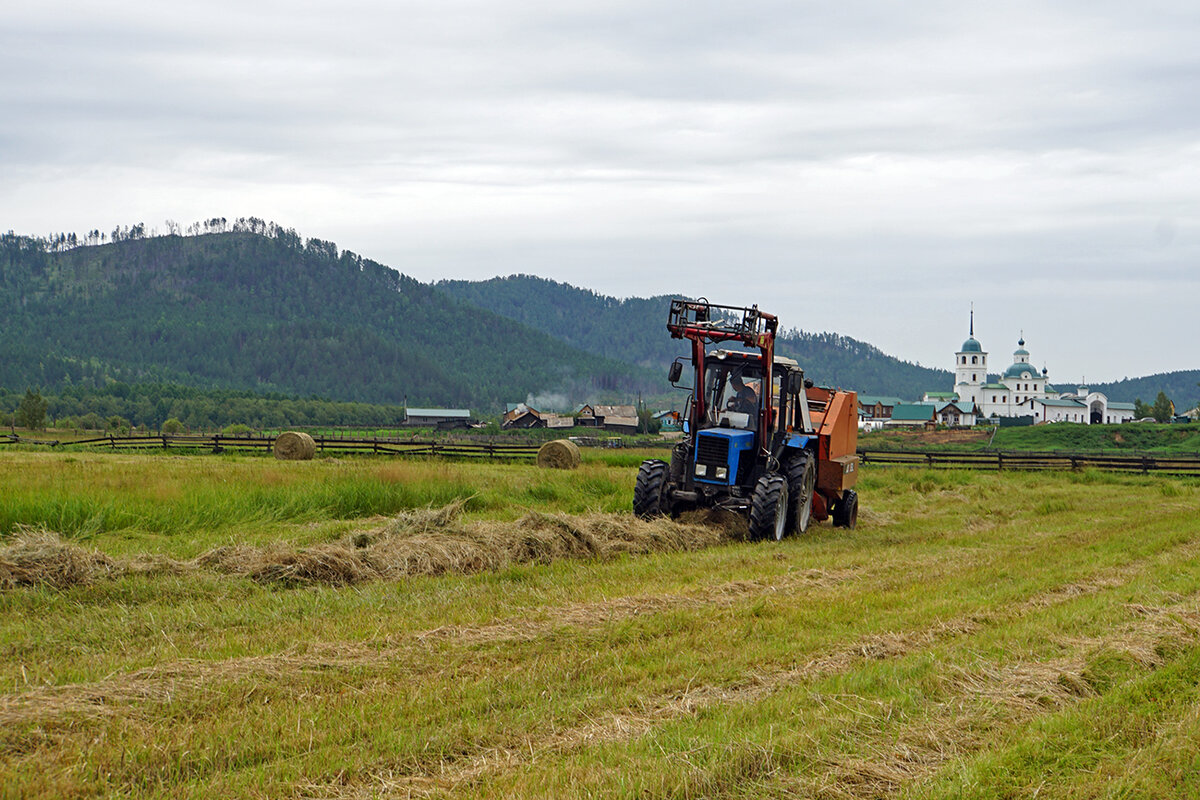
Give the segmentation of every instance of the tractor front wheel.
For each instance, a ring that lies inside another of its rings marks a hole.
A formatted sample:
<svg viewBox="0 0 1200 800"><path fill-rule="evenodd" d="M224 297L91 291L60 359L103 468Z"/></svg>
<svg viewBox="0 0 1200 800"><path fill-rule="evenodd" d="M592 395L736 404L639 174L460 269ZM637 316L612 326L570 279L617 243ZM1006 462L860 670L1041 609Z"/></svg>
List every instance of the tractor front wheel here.
<svg viewBox="0 0 1200 800"><path fill-rule="evenodd" d="M664 497L667 483L668 463L658 459L644 460L639 469L634 490L633 503L634 513L641 518L648 519L664 514Z"/></svg>
<svg viewBox="0 0 1200 800"><path fill-rule="evenodd" d="M778 541L787 533L789 484L783 475L764 475L757 483L753 492L749 523L749 530L751 539L760 539L771 538Z"/></svg>

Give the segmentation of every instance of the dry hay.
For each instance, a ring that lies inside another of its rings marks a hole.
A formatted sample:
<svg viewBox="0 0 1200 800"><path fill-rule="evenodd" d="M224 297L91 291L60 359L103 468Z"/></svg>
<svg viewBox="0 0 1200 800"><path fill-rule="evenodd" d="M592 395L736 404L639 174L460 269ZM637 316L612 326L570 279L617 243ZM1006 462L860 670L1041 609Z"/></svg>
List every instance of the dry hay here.
<svg viewBox="0 0 1200 800"><path fill-rule="evenodd" d="M663 519L644 521L628 515L594 514L577 516L530 513L515 522L478 521L462 525L457 519L445 520L447 508L394 520L374 542L361 550L361 559L383 578L495 570L516 564L545 563L566 558L608 558L620 553L643 553L697 549L717 544L728 538L722 530L696 525L685 525ZM429 514L444 517L440 525L430 525Z"/></svg>
<svg viewBox="0 0 1200 800"><path fill-rule="evenodd" d="M579 448L574 442L567 440L554 440L543 445L539 448L537 456L537 465L542 468L569 469L575 469L581 464L581 458Z"/></svg>
<svg viewBox="0 0 1200 800"><path fill-rule="evenodd" d="M105 555L63 541L58 534L44 529L20 528L11 543L0 549L0 589L10 589L21 586L42 585L60 589L89 583L96 578L110 575L119 569L118 565Z"/></svg>
<svg viewBox="0 0 1200 800"><path fill-rule="evenodd" d="M377 530L353 532L336 541L298 548L282 542L265 546L227 545L214 548L186 562L148 554L121 561L65 543L55 532L24 530L10 546L0 549L0 590L37 584L63 588L102 577L116 578L128 574L180 573L200 569L247 577L262 583L344 585L372 580L497 570L520 564L543 564L562 559L607 559L623 553L636 554L701 549L740 537L715 516L713 525L685 524L662 518L648 521L624 514L550 515L531 512L517 521L461 521L464 499L444 507L412 510L399 514Z"/></svg>
<svg viewBox="0 0 1200 800"><path fill-rule="evenodd" d="M315 442L308 433L289 431L280 434L276 439L274 445L274 454L277 459L284 460L311 460L314 456L316 451Z"/></svg>
<svg viewBox="0 0 1200 800"><path fill-rule="evenodd" d="M735 540L747 540L749 537L748 518L729 510L718 508L696 509L683 512L679 517L680 521L685 524L719 528L729 538Z"/></svg>
<svg viewBox="0 0 1200 800"><path fill-rule="evenodd" d="M515 522L483 521L463 522L460 518L465 499L444 507L405 511L377 530L351 533L335 542L296 549L281 544L264 547L241 545L219 547L203 554L190 563L197 567L250 577L260 582L307 583L341 585L371 580L498 570L512 565L550 562L568 558L609 558L621 553L644 553L700 549L731 539L724 528L678 523L665 519L647 521L621 514L553 515L530 513Z"/></svg>

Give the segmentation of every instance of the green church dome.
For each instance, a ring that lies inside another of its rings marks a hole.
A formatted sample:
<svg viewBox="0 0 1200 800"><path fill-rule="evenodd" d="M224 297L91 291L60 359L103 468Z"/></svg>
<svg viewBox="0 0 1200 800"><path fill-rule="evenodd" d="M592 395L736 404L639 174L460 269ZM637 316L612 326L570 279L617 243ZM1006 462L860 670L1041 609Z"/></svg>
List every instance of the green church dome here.
<svg viewBox="0 0 1200 800"><path fill-rule="evenodd" d="M973 337L971 337L964 342L961 348L960 352L982 352L981 344Z"/></svg>
<svg viewBox="0 0 1200 800"><path fill-rule="evenodd" d="M1022 378L1027 376L1030 379L1036 379L1042 377L1036 369L1031 364L1018 362L1011 365L1004 373L1004 378Z"/></svg>

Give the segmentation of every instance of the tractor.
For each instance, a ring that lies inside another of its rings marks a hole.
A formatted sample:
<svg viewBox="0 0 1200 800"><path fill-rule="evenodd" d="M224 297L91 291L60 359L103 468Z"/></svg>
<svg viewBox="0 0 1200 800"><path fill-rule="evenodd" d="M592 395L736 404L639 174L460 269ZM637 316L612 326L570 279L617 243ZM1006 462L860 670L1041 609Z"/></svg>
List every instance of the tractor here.
<svg viewBox="0 0 1200 800"><path fill-rule="evenodd" d="M673 338L690 340L693 381L684 413L684 437L673 449L669 463L660 459L645 460L640 466L633 496L633 512L644 518L679 514L695 508L720 508L748 516L750 537L780 539L791 533L804 533L813 521L832 519L834 526L853 528L857 523L858 497L853 488L858 477L856 393L813 386L793 359L774 355L778 318L754 307L722 306L701 300L673 299L670 306L667 328ZM678 388L685 356L672 362L668 380ZM706 351L706 344L719 346Z"/></svg>

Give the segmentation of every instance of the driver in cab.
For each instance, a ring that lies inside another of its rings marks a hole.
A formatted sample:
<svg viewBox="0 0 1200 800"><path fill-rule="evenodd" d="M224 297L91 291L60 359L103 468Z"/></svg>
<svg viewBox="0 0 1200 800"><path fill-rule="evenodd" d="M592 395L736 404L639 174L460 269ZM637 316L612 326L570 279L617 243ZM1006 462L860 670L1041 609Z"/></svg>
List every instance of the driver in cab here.
<svg viewBox="0 0 1200 800"><path fill-rule="evenodd" d="M730 385L734 393L727 402L726 410L754 415L758 408L758 387L759 381L755 380L748 383L744 382L740 373L736 372L730 377Z"/></svg>

